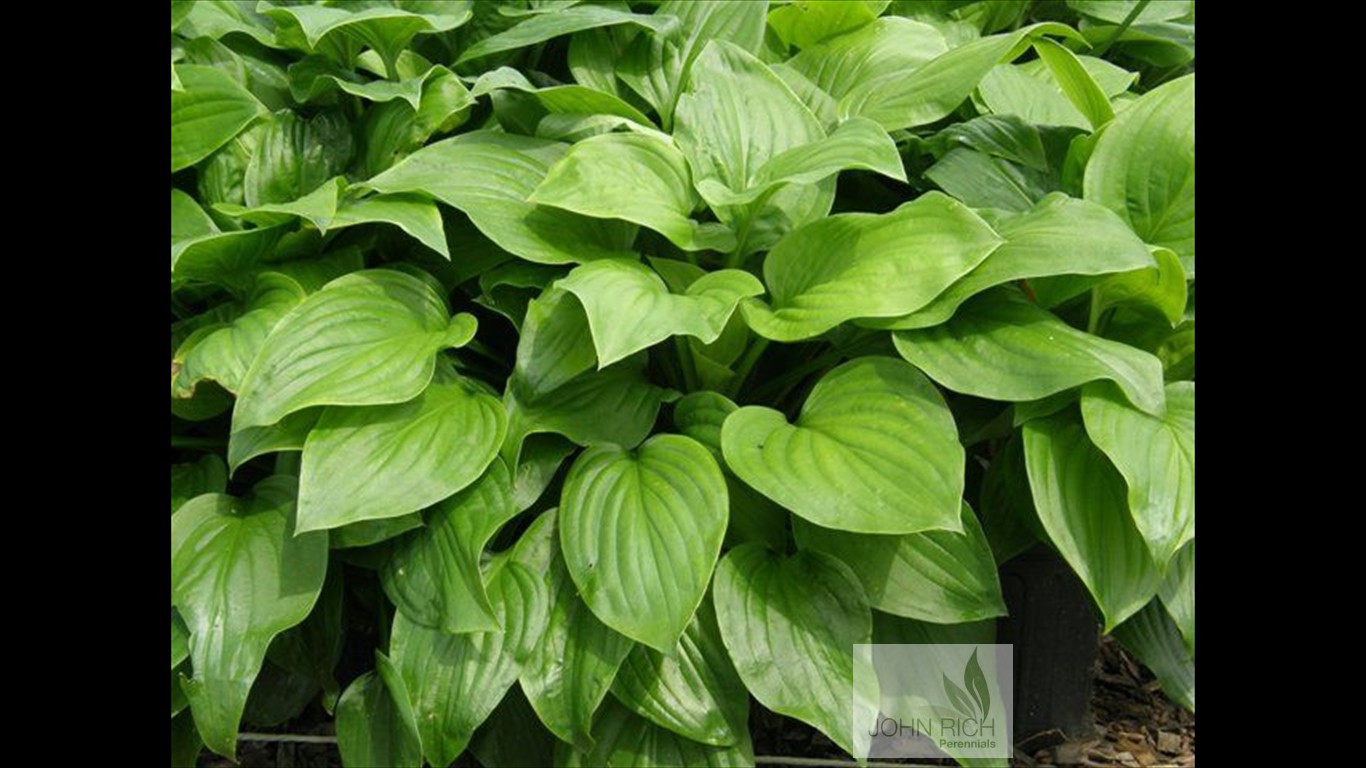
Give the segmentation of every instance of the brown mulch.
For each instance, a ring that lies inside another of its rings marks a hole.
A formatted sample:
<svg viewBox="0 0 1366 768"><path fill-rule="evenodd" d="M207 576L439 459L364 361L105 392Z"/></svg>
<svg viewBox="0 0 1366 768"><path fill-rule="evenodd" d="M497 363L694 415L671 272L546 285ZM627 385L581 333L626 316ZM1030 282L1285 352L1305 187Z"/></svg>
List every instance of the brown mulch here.
<svg viewBox="0 0 1366 768"><path fill-rule="evenodd" d="M1030 753L1018 753L1015 763L1021 766L1066 765L1142 768L1188 767L1195 765L1195 716L1164 696L1152 674L1131 658L1112 637L1102 639L1091 706L1096 726L1096 738L1066 743Z"/></svg>

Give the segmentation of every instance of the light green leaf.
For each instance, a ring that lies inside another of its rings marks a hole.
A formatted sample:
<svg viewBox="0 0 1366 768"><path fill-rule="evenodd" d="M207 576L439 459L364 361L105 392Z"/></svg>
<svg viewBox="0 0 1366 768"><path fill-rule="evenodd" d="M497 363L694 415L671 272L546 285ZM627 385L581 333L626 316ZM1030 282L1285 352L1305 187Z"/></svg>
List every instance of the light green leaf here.
<svg viewBox="0 0 1366 768"><path fill-rule="evenodd" d="M1086 167L1084 182L1085 197L1108 207L1124 218L1146 242L1172 249L1179 255L1188 276L1194 277L1195 201L1195 77L1192 73L1148 92L1126 108L1100 137Z"/></svg>
<svg viewBox="0 0 1366 768"><path fill-rule="evenodd" d="M1053 34L1080 37L1074 30L1061 24L1048 23L1031 25L1009 33L985 37L958 46L911 70L897 70L872 78L859 80L839 101L839 116L860 115L874 120L889 130L914 127L934 122L949 114L962 103L996 64L1012 58L1020 52L1022 43L1044 34Z"/></svg>
<svg viewBox="0 0 1366 768"><path fill-rule="evenodd" d="M294 279L278 273L268 272L258 275L253 291L244 304L245 311L227 325L198 338L191 337L173 359L173 366L178 363L179 369L172 379L172 394L179 397L192 397L196 383L205 379L213 380L230 392L238 392L249 368L273 328L286 314L305 299L306 293Z"/></svg>
<svg viewBox="0 0 1366 768"><path fill-rule="evenodd" d="M712 179L733 190L746 190L765 164L782 153L826 137L818 121L788 87L761 62L741 48L721 39L708 43L693 66L685 88L678 100L675 137L697 181Z"/></svg>
<svg viewBox="0 0 1366 768"><path fill-rule="evenodd" d="M930 25L909 19L890 16L875 21L853 32L829 39L819 45L807 48L786 63L836 100L842 99L862 83L895 74L905 76L949 50L942 33Z"/></svg>
<svg viewBox="0 0 1366 768"><path fill-rule="evenodd" d="M563 762L564 768L595 768L599 766L634 766L638 768L670 768L678 766L690 766L712 768L742 768L754 765L753 750L747 730L741 730L742 738L733 746L708 746L670 732L638 716L619 703L610 700L602 709L593 730L595 743L590 751L571 751Z"/></svg>
<svg viewBox="0 0 1366 768"><path fill-rule="evenodd" d="M1080 275L1100 275L1150 268L1153 262L1148 250L1121 219L1101 205L1053 193L1023 214L1001 218L995 225L995 230L1006 241L975 268L921 309L905 317L888 320L859 321L870 327L896 329L926 328L947 321L963 302L986 289L1014 281L1059 274Z"/></svg>
<svg viewBox="0 0 1366 768"><path fill-rule="evenodd" d="M960 531L964 457L953 418L938 391L913 367L890 357L862 357L841 365L824 376L808 397L794 427L781 412L761 406L742 407L727 418L722 431L723 452L730 469L750 486L799 515L823 527L867 533L901 534L932 530Z"/></svg>
<svg viewBox="0 0 1366 768"><path fill-rule="evenodd" d="M1125 503L1123 479L1102 452L1089 441L1081 425L1065 414L1029 421L1023 428L1025 459L1035 506L1039 519L1055 547L1081 579L1098 604L1104 617L1104 631L1108 632L1142 608L1156 592L1161 578Z"/></svg>
<svg viewBox="0 0 1366 768"><path fill-rule="evenodd" d="M632 451L606 446L591 447L577 458L566 477L559 514L559 532L566 566L584 601L603 622L624 635L664 652L672 651L706 591L726 528L728 503L724 478L712 455L695 440L679 435L659 434Z"/></svg>
<svg viewBox="0 0 1366 768"><path fill-rule="evenodd" d="M173 606L171 612L171 642L170 667L173 671L189 656L189 631Z"/></svg>
<svg viewBox="0 0 1366 768"><path fill-rule="evenodd" d="M748 739L748 695L725 650L716 621L714 607L709 599L704 599L675 647L668 654L637 644L620 668L612 687L612 694L631 711L657 725L694 741L716 746L737 745Z"/></svg>
<svg viewBox="0 0 1366 768"><path fill-rule="evenodd" d="M739 409L735 403L717 392L705 391L691 392L680 399L674 405L673 421L678 432L695 440L708 449L719 462L723 462L721 437L724 422L729 415Z"/></svg>
<svg viewBox="0 0 1366 768"><path fill-rule="evenodd" d="M285 451L302 451L308 434L317 422L323 408L317 407L294 412L273 425L244 428L231 433L228 446L228 463L230 471L235 473L238 468L251 459L267 453Z"/></svg>
<svg viewBox="0 0 1366 768"><path fill-rule="evenodd" d="M1195 662L1182 643L1181 633L1155 599L1125 623L1115 628L1114 635L1121 643L1153 672L1165 693L1173 700L1194 713L1195 707Z"/></svg>
<svg viewBox="0 0 1366 768"><path fill-rule="evenodd" d="M784 44L802 49L808 49L828 39L851 32L875 20L878 13L889 4L881 0L856 0L852 2L833 0L800 0L771 10L768 17L768 24Z"/></svg>
<svg viewBox="0 0 1366 768"><path fill-rule="evenodd" d="M1088 435L1116 466L1128 486L1128 507L1159 569L1165 570L1169 561L1182 546L1194 539L1195 517L1195 382L1174 382L1166 386L1166 408L1158 415L1150 415L1134 408L1107 385L1093 384L1083 388L1081 407Z"/></svg>
<svg viewBox="0 0 1366 768"><path fill-rule="evenodd" d="M622 219L658 231L684 250L728 250L734 246L733 234L718 224L703 225L689 218L697 202L685 157L669 140L641 133L607 133L578 142L553 168L528 200L533 203L546 205L597 218Z"/></svg>
<svg viewBox="0 0 1366 768"><path fill-rule="evenodd" d="M594 713L606 695L619 668L634 644L630 639L614 631L598 620L579 596L561 556L555 522L555 510L541 515L523 535L513 554L514 560L545 576L551 594L551 607L545 633L521 673L521 686L541 722L562 741L589 749L593 742L589 733Z"/></svg>
<svg viewBox="0 0 1366 768"><path fill-rule="evenodd" d="M209 749L230 758L235 756L238 727L249 693L273 637L300 622L311 612L321 590L327 565L327 534L293 535L291 520L296 489L294 478L276 476L257 484L251 500L210 493L187 502L171 519L171 598L190 632L189 650L195 677L181 681L200 733Z"/></svg>
<svg viewBox="0 0 1366 768"><path fill-rule="evenodd" d="M992 68L981 80L976 95L980 110L999 116L1013 116L1035 125L1050 126L1063 126L1092 131L1091 123L1064 94L1056 80L1045 70L1037 70L1019 65L1001 64Z"/></svg>
<svg viewBox="0 0 1366 768"><path fill-rule="evenodd" d="M973 208L982 209L994 209L1004 212L1023 212L1029 210L1056 186L1044 172L1032 168L1022 167L1009 160L982 151L961 147L953 147L924 172L925 177L947 193Z"/></svg>
<svg viewBox="0 0 1366 768"><path fill-rule="evenodd" d="M440 375L417 398L403 403L362 408L326 408L304 445L300 479L299 530L321 530L361 521L396 517L423 509L454 494L476 480L496 457L506 432L506 418L500 401L465 380Z"/></svg>
<svg viewBox="0 0 1366 768"><path fill-rule="evenodd" d="M832 530L815 526L802 520L794 520L794 532L801 548L827 553L842 560L859 579L873 608L901 616L939 623L955 623L981 620L1006 614L995 562L984 532L974 513L964 503L962 517L963 532L934 531L898 536L881 536Z"/></svg>
<svg viewBox="0 0 1366 768"><path fill-rule="evenodd" d="M872 642L872 613L858 580L842 562L828 555L804 551L783 559L759 544L747 544L731 550L717 566L714 596L721 635L742 680L758 701L772 711L800 719L820 730L849 754L864 754L851 739L860 733L866 734L876 715L877 690L854 691L853 644Z"/></svg>
<svg viewBox="0 0 1366 768"><path fill-rule="evenodd" d="M652 14L638 14L599 5L581 5L530 17L507 30L483 39L463 51L455 63L460 64L489 54L526 47L557 37L585 30L629 23L662 35L669 35L676 27L676 20L663 13Z"/></svg>
<svg viewBox="0 0 1366 768"><path fill-rule="evenodd" d="M1007 402L1032 401L1102 378L1116 382L1132 403L1148 413L1160 412L1163 401L1161 362L1150 353L1077 330L1015 291L1000 289L982 294L964 304L949 322L927 329L896 332L893 337L898 352L940 384L956 392Z"/></svg>
<svg viewBox="0 0 1366 768"><path fill-rule="evenodd" d="M1114 115L1108 96L1076 55L1070 50L1047 38L1039 38L1034 41L1034 47L1040 58L1046 65L1062 91L1077 110L1083 114L1093 130L1098 129L1113 119Z"/></svg>
<svg viewBox="0 0 1366 768"><path fill-rule="evenodd" d="M422 751L432 765L449 765L464 751L477 727L486 719L514 683L538 647L547 624L549 596L543 579L519 563L502 560L491 564L486 580L496 622L503 630L452 635L414 623L402 612L396 612L390 643L395 664L407 688L421 738Z"/></svg>
<svg viewBox="0 0 1366 768"><path fill-rule="evenodd" d="M1067 0L1067 5L1078 13L1115 24L1123 23L1138 4L1137 0ZM1145 5L1132 20L1136 24L1177 20L1193 12L1193 0L1156 0Z"/></svg>
<svg viewBox="0 0 1366 768"><path fill-rule="evenodd" d="M887 214L844 213L817 221L787 235L766 257L763 274L771 296L772 308L756 301L743 306L745 319L757 334L777 341L793 341L814 337L850 319L876 317L900 317L922 308L988 257L1003 241L984 221L961 203L933 191Z"/></svg>
<svg viewBox="0 0 1366 768"><path fill-rule="evenodd" d="M751 203L770 194L782 184L813 184L848 168L873 171L903 182L907 180L900 156L890 137L882 128L872 121L856 117L840 123L829 136L788 150L774 157L762 166L745 190L734 190L711 178L700 180L697 186L702 196L713 206L731 206ZM712 250L725 250L720 246Z"/></svg>
<svg viewBox="0 0 1366 768"><path fill-rule="evenodd" d="M423 527L424 523L421 513L412 513L401 517L361 521L344 525L330 530L329 542L332 549L344 549L368 547L395 538L409 531Z"/></svg>
<svg viewBox="0 0 1366 768"><path fill-rule="evenodd" d="M649 382L643 375L643 360L633 359L603 370L582 375L543 396L530 398L519 392L515 381L507 389L504 399L509 426L503 454L510 464L515 462L523 439L528 435L548 432L560 434L579 445L611 444L627 448L635 447L651 433L660 406L667 396L667 391Z"/></svg>
<svg viewBox="0 0 1366 768"><path fill-rule="evenodd" d="M193 7L194 0L172 0L171 5L171 31L174 31L183 21Z"/></svg>
<svg viewBox="0 0 1366 768"><path fill-rule="evenodd" d="M574 444L560 435L548 434L533 436L524 444L513 479L513 501L515 509L520 512L532 507L548 489L565 459L578 449Z"/></svg>
<svg viewBox="0 0 1366 768"><path fill-rule="evenodd" d="M1167 575L1159 589L1159 596L1165 609L1180 631L1191 656L1195 656L1195 544L1193 540L1180 549L1169 565Z"/></svg>
<svg viewBox="0 0 1366 768"><path fill-rule="evenodd" d="M661 278L651 269L638 261L601 260L578 266L555 285L575 295L585 310L596 350L599 369L675 335L690 335L707 344L716 341L741 299L763 294L763 286L754 276L740 270L728 269L712 272L692 283L682 295L672 294Z"/></svg>
<svg viewBox="0 0 1366 768"><path fill-rule="evenodd" d="M1095 300L1100 307L1126 306L1140 312L1158 315L1174 326L1182 321L1187 303L1188 284L1182 263L1175 252L1167 248L1154 246L1151 250L1158 266L1144 268L1124 274L1112 276L1096 286Z"/></svg>
<svg viewBox="0 0 1366 768"><path fill-rule="evenodd" d="M379 269L350 273L327 284L284 317L270 334L243 382L234 412L233 429L270 424L297 410L316 405L377 405L407 402L421 393L433 376L438 350L462 346L474 336L475 319L463 313L449 319L443 298L428 283L401 272Z"/></svg>
<svg viewBox="0 0 1366 768"><path fill-rule="evenodd" d="M393 603L414 623L452 634L500 630L480 570L480 560L489 541L517 512L513 504L511 475L503 462L497 459L477 482L438 505L422 528L407 535L395 544L381 571L382 585ZM460 466L456 461L447 466Z"/></svg>
<svg viewBox="0 0 1366 768"><path fill-rule="evenodd" d="M273 24L270 19L255 12L255 5L234 0L193 0L192 7L179 29L180 35L188 40L200 37L220 38L235 31L246 34L264 46L274 47Z"/></svg>
<svg viewBox="0 0 1366 768"><path fill-rule="evenodd" d="M365 184L381 192L422 192L465 212L479 230L506 251L531 261L548 264L574 263L609 256L623 256L629 249L635 228L622 222L594 219L528 202L529 197L568 147L561 143L484 131L465 134L426 146Z"/></svg>
<svg viewBox="0 0 1366 768"><path fill-rule="evenodd" d="M420 768L422 761L421 744L416 722L403 681L387 657L376 651L377 669L363 674L350 684L339 700L336 713L337 743L344 766L390 766L394 768Z"/></svg>
<svg viewBox="0 0 1366 768"><path fill-rule="evenodd" d="M594 368L597 356L584 308L573 294L552 285L528 303L518 342L514 372L515 382L523 396L534 399L550 392L581 374Z"/></svg>
<svg viewBox="0 0 1366 768"><path fill-rule="evenodd" d="M172 245L180 241L217 233L219 229L209 216L190 195L176 188L171 188L171 241Z"/></svg>
<svg viewBox="0 0 1366 768"><path fill-rule="evenodd" d="M200 161L228 142L267 111L265 107L229 75L211 66L186 64L173 65L173 74L178 77L181 89L171 91L171 172L175 173Z"/></svg>

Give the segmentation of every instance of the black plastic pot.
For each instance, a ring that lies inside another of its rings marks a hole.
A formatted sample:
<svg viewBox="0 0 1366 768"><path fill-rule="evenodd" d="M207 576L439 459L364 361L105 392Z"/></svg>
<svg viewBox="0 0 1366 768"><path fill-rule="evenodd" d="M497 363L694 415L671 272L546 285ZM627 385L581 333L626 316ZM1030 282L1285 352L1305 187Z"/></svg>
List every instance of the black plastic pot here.
<svg viewBox="0 0 1366 768"><path fill-rule="evenodd" d="M1067 564L1052 550L1039 546L1002 565L1001 581L1009 616L998 621L998 642L1014 644L1014 736L1017 744L1041 747L1067 740L1089 738L1094 730L1090 709L1095 659L1098 653L1099 627L1088 592Z"/></svg>

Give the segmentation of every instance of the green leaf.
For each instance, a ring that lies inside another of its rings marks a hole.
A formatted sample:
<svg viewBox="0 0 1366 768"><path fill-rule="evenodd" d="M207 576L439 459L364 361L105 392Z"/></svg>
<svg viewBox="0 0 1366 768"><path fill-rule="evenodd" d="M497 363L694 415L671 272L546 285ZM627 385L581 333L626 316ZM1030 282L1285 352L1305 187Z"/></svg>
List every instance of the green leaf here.
<svg viewBox="0 0 1366 768"><path fill-rule="evenodd" d="M171 718L171 743L172 751L171 764L172 768L195 768L200 753L203 745L198 732L195 721L190 713L182 712Z"/></svg>
<svg viewBox="0 0 1366 768"><path fill-rule="evenodd" d="M936 529L959 531L965 457L953 419L939 392L913 367L890 357L862 357L841 365L824 376L807 399L794 427L781 412L763 406L747 406L729 415L722 430L722 447L729 468L750 486L804 518L824 527L865 533L904 534Z"/></svg>
<svg viewBox="0 0 1366 768"><path fill-rule="evenodd" d="M432 765L447 765L454 761L468 744L476 728L491 714L540 644L548 616L548 593L542 578L519 563L503 560L491 564L487 578L489 595L497 623L503 630L452 635L416 624L401 611L395 614L391 640L394 662L408 690L425 757Z"/></svg>
<svg viewBox="0 0 1366 768"><path fill-rule="evenodd" d="M765 163L785 152L826 137L817 119L778 77L757 59L738 46L720 39L708 42L693 66L685 88L678 101L674 135L697 181L714 180L733 190L746 190Z"/></svg>
<svg viewBox="0 0 1366 768"><path fill-rule="evenodd" d="M1036 400L1100 378L1116 382L1131 402L1146 412L1160 412L1164 398L1160 360L1144 351L1074 329L1014 291L998 290L980 295L964 304L947 324L921 330L896 332L893 337L898 352L937 382L954 391L995 400L1014 402Z"/></svg>
<svg viewBox="0 0 1366 768"><path fill-rule="evenodd" d="M739 408L735 403L719 393L708 391L700 391L687 394L675 403L673 419L678 432L695 440L708 449L719 462L724 461L721 440L723 425L727 417Z"/></svg>
<svg viewBox="0 0 1366 768"><path fill-rule="evenodd" d="M619 670L612 687L613 695L635 714L688 739L715 746L736 745L748 740L748 695L725 650L716 621L714 607L709 599L704 599L675 647L667 654L640 644L633 649Z"/></svg>
<svg viewBox="0 0 1366 768"><path fill-rule="evenodd" d="M754 765L753 749L747 731L741 731L742 737L734 746L708 746L680 736L632 713L629 709L615 702L608 702L602 709L594 728L595 743L590 751L571 751L562 764L567 768L593 768L597 766L636 766L640 768L668 768L676 766L692 766L712 768L740 768Z"/></svg>
<svg viewBox="0 0 1366 768"><path fill-rule="evenodd" d="M743 305L745 320L757 334L778 341L794 341L814 337L850 319L873 317L900 317L922 308L985 259L1003 242L981 218L957 201L933 191L887 214L848 213L829 217L803 227L784 238L766 257L763 274L771 296L772 308L756 301Z"/></svg>
<svg viewBox="0 0 1366 768"><path fill-rule="evenodd" d="M197 382L210 378L230 392L238 392L250 365L257 355L270 332L283 316L305 299L306 293L293 279L278 273L268 272L259 275L251 294L244 304L245 311L226 326L187 342L173 359L173 366L179 364L179 369L172 379L172 394L179 397L191 397Z"/></svg>
<svg viewBox="0 0 1366 768"><path fill-rule="evenodd" d="M758 701L772 711L799 719L819 729L849 754L861 754L852 739L860 733L866 734L876 715L877 690L854 690L853 644L871 642L872 614L858 580L841 561L827 555L803 551L784 559L758 544L746 544L730 551L718 565L713 593L721 635L742 680Z"/></svg>
<svg viewBox="0 0 1366 768"><path fill-rule="evenodd" d="M1055 547L1084 583L1101 608L1106 633L1142 608L1155 593L1161 580L1144 541L1127 509L1122 478L1102 452L1089 441L1083 428L1066 414L1031 421L1023 426L1025 460L1038 517Z"/></svg>
<svg viewBox="0 0 1366 768"><path fill-rule="evenodd" d="M582 600L566 569L557 541L555 510L541 515L523 535L513 554L515 560L544 575L550 591L551 605L546 629L541 641L535 648L520 677L521 686L541 722L562 741L591 749L592 739L589 733L594 713L606 695L619 668L634 644L630 639L614 631L600 621Z"/></svg>
<svg viewBox="0 0 1366 768"><path fill-rule="evenodd" d="M172 607L171 612L171 668L173 672L189 655L189 632L176 610Z"/></svg>
<svg viewBox="0 0 1366 768"><path fill-rule="evenodd" d="M801 0L773 9L768 15L768 24L784 44L802 49L808 49L828 39L851 32L875 20L878 14L888 3L884 2L859 0L844 2L829 0Z"/></svg>
<svg viewBox="0 0 1366 768"><path fill-rule="evenodd" d="M1159 589L1159 596L1165 609L1180 631L1191 656L1195 655L1195 544L1193 540L1177 552L1168 568L1167 575Z"/></svg>
<svg viewBox="0 0 1366 768"><path fill-rule="evenodd" d="M403 681L387 657L376 651L377 669L366 673L355 679L339 699L336 715L337 744L343 764L347 766L391 766L395 768L420 768L422 761L422 748L416 722Z"/></svg>
<svg viewBox="0 0 1366 768"><path fill-rule="evenodd" d="M527 18L510 29L483 39L463 51L455 63L460 64L489 54L531 46L556 37L590 29L629 23L665 36L677 27L675 20L665 14L637 14L598 5L581 5Z"/></svg>
<svg viewBox="0 0 1366 768"><path fill-rule="evenodd" d="M873 608L901 616L939 623L953 623L982 620L1006 614L995 562L985 534L971 509L963 504L962 518L963 532L935 531L898 536L886 536L852 533L821 528L801 520L794 520L794 533L801 548L825 553L841 559L859 579Z"/></svg>
<svg viewBox="0 0 1366 768"><path fill-rule="evenodd" d="M1034 48L1068 99L1085 117L1094 131L1113 119L1114 115L1108 96L1075 54L1059 44L1045 37L1034 40Z"/></svg>
<svg viewBox="0 0 1366 768"><path fill-rule="evenodd" d="M231 140L266 111L264 106L229 75L213 67L203 65L173 64L173 72L178 78L181 89L171 91L171 173L194 165Z"/></svg>
<svg viewBox="0 0 1366 768"><path fill-rule="evenodd" d="M992 287L1019 280L1060 274L1075 275L1101 275L1151 268L1152 258L1147 249L1120 218L1101 205L1052 193L1027 212L997 220L995 230L1006 241L975 268L921 309L905 317L860 322L871 327L897 329L927 328L948 320L967 299Z"/></svg>
<svg viewBox="0 0 1366 768"><path fill-rule="evenodd" d="M710 40L729 41L745 51L756 52L763 41L768 0L713 0L705 3L692 0L668 0L657 7L656 16L675 16L679 23L680 37L644 34L638 35L621 55L617 56L616 75L632 90L655 108L666 130L671 125L681 89L692 70L693 64Z"/></svg>
<svg viewBox="0 0 1366 768"><path fill-rule="evenodd" d="M272 425L260 427L250 427L233 431L229 438L228 451L229 470L234 473L245 463L251 459L267 453L285 451L302 451L308 435L317 422L324 408L318 407L295 412Z"/></svg>
<svg viewBox="0 0 1366 768"><path fill-rule="evenodd" d="M1195 664L1193 656L1188 654L1180 633L1170 618L1155 599L1130 619L1114 629L1114 636L1155 674L1164 693L1190 711L1195 712Z"/></svg>
<svg viewBox="0 0 1366 768"><path fill-rule="evenodd" d="M529 198L567 148L565 144L480 130L428 145L381 174L367 181L366 185L382 192L421 192L465 212L477 228L504 250L533 262L549 264L575 263L603 257L625 255L634 235L634 227L621 222L589 218L528 202Z"/></svg>
<svg viewBox="0 0 1366 768"><path fill-rule="evenodd" d="M420 528L425 524L420 513L412 513L401 517L361 521L344 525L330 530L330 545L332 549L345 549L366 547L395 538L409 531Z"/></svg>
<svg viewBox="0 0 1366 768"><path fill-rule="evenodd" d="M999 116L1013 116L1031 124L1045 126L1061 126L1088 131L1093 129L1091 122L1067 97L1049 71L1030 68L1022 65L1000 64L991 69L982 79L977 88L976 97L980 110Z"/></svg>
<svg viewBox="0 0 1366 768"><path fill-rule="evenodd" d="M194 497L207 493L222 493L226 490L227 480L227 473L222 459L214 454L206 454L195 463L175 464L171 465L171 512L173 513L184 503Z"/></svg>
<svg viewBox="0 0 1366 768"><path fill-rule="evenodd" d="M659 434L632 451L608 446L591 447L576 459L565 481L559 516L559 532L566 566L584 601L603 622L619 632L663 652L670 652L690 621L707 588L726 528L728 503L724 478L712 455L696 441L680 435Z"/></svg>
<svg viewBox="0 0 1366 768"><path fill-rule="evenodd" d="M979 496L982 521L988 541L998 563L1003 563L1028 550L1045 536L1038 522L1023 458L1022 443L1019 433L1015 431L994 455L984 474Z"/></svg>
<svg viewBox="0 0 1366 768"><path fill-rule="evenodd" d="M1056 34L1077 38L1078 34L1070 28L1055 22L1028 26L1009 33L985 37L958 46L911 70L898 70L867 79L860 79L839 101L839 116L859 115L874 120L889 130L914 127L934 122L948 115L962 103L996 64L1014 57L1021 49L1022 43L1044 34Z"/></svg>
<svg viewBox="0 0 1366 768"><path fill-rule="evenodd" d="M653 428L660 405L668 393L644 378L640 360L634 358L604 370L582 375L540 398L527 398L518 393L514 381L505 394L505 404L508 414L508 437L504 444L504 458L513 464L525 436L548 432L562 435L578 445L610 444L632 449L648 436Z"/></svg>
<svg viewBox="0 0 1366 768"><path fill-rule="evenodd" d="M719 225L702 225L689 217L697 202L685 158L672 142L654 135L638 133L608 133L578 142L549 172L545 179L530 197L529 201L597 218L620 219L647 227L663 234L684 250L728 250L734 246L733 234Z"/></svg>
<svg viewBox="0 0 1366 768"><path fill-rule="evenodd" d="M524 446L513 479L513 507L519 512L530 508L537 503L553 481L565 459L578 449L573 443L559 435L541 435L532 437Z"/></svg>
<svg viewBox="0 0 1366 768"><path fill-rule="evenodd" d="M1194 277L1195 201L1195 76L1191 74L1153 89L1124 110L1100 137L1086 167L1084 182L1085 197L1116 211L1146 242L1176 251L1188 276Z"/></svg>
<svg viewBox="0 0 1366 768"><path fill-rule="evenodd" d="M553 285L529 302L518 342L514 372L516 383L524 394L532 399L549 393L582 373L593 369L598 359L584 307L573 294Z"/></svg>
<svg viewBox="0 0 1366 768"><path fill-rule="evenodd" d="M1157 267L1148 267L1108 278L1096 287L1095 300L1099 306L1104 308L1124 306L1161 317L1174 326L1182 321L1187 303L1188 285L1181 261L1175 252L1167 248L1153 246L1152 254L1157 263Z"/></svg>
<svg viewBox="0 0 1366 768"><path fill-rule="evenodd" d="M438 505L428 518L426 525L395 544L381 572L383 589L396 606L414 623L452 634L500 630L480 572L480 562L489 541L517 512L513 504L511 475L502 461L496 460L486 473L474 484ZM449 462L447 466L459 466L460 462Z"/></svg>
<svg viewBox="0 0 1366 768"><path fill-rule="evenodd" d="M1195 382L1174 382L1166 386L1166 408L1156 417L1135 409L1106 385L1089 385L1082 390L1081 408L1087 432L1091 439L1113 462L1128 486L1128 507L1159 569L1164 571L1174 554L1195 536Z"/></svg>
<svg viewBox="0 0 1366 768"><path fill-rule="evenodd" d="M234 411L233 429L272 424L293 412L315 405L380 405L406 402L421 393L433 376L437 351L462 346L474 336L475 318L463 313L449 319L444 301L428 283L401 272L381 269L350 273L327 284L284 317L270 334L243 382Z"/></svg>
<svg viewBox="0 0 1366 768"><path fill-rule="evenodd" d="M191 9L179 28L180 35L188 40L200 37L221 38L229 33L239 32L247 35L265 46L274 46L273 24L269 18L260 15L254 11L255 5L234 0L193 0Z"/></svg>
<svg viewBox="0 0 1366 768"><path fill-rule="evenodd" d="M496 457L506 432L506 419L500 400L479 390L470 381L440 377L414 400L394 405L326 409L304 445L300 479L299 530L328 529L355 522L402 516L443 500L476 480Z"/></svg>
<svg viewBox="0 0 1366 768"><path fill-rule="evenodd" d="M172 0L171 5L171 31L175 31L176 27L180 25L193 7L194 0Z"/></svg>
<svg viewBox="0 0 1366 768"><path fill-rule="evenodd" d="M629 103L610 92L584 86L571 84L537 88L518 71L509 67L501 67L480 76L471 90L471 95L476 97L499 90L513 90L533 96L550 115L571 116L616 116L636 124L637 127L647 132L655 126L650 119Z"/></svg>
<svg viewBox="0 0 1366 768"><path fill-rule="evenodd" d="M293 477L272 477L257 485L251 500L210 493L188 501L171 519L171 598L190 632L189 650L195 678L181 680L199 730L209 748L232 759L236 753L237 730L251 688L273 637L304 619L310 612L321 590L327 565L327 536L323 534L294 535L291 523L296 487Z"/></svg>
<svg viewBox="0 0 1366 768"><path fill-rule="evenodd" d="M559 742L540 722L519 686L514 686L477 732L469 748L482 767L489 768L519 768L553 765L555 749Z"/></svg>
<svg viewBox="0 0 1366 768"><path fill-rule="evenodd" d="M741 299L763 294L763 286L754 276L740 270L728 269L712 272L692 283L682 295L672 294L662 279L649 267L639 261L613 260L598 261L578 266L555 285L576 296L586 312L600 369L675 335L690 335L707 344L716 341Z"/></svg>
<svg viewBox="0 0 1366 768"><path fill-rule="evenodd" d="M877 20L850 33L831 38L818 45L807 48L786 63L836 100L842 99L862 83L897 74L905 76L948 51L943 34L929 24L904 18L890 16Z"/></svg>
<svg viewBox="0 0 1366 768"><path fill-rule="evenodd" d="M172 245L180 241L218 233L219 229L208 215L191 196L180 190L171 188L171 241Z"/></svg>
<svg viewBox="0 0 1366 768"><path fill-rule="evenodd" d="M839 124L828 137L795 147L775 156L757 170L746 189L735 190L712 178L702 179L697 185L700 193L711 206L733 206L751 203L770 194L784 184L813 184L849 168L873 171L903 182L907 180L900 156L890 137L880 126L869 120L855 116Z"/></svg>
<svg viewBox="0 0 1366 768"><path fill-rule="evenodd" d="M342 173L350 162L354 151L350 127L335 113L324 112L310 120L305 120L287 110L276 113L260 132L255 149L247 165L243 182L245 204L250 207L295 201L316 190L328 180Z"/></svg>

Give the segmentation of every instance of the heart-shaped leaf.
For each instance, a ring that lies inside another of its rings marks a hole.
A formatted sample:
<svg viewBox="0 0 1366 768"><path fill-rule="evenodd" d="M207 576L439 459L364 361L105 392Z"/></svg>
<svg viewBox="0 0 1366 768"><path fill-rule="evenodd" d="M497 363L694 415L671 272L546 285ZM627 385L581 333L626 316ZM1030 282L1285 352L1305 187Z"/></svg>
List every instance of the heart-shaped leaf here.
<svg viewBox="0 0 1366 768"><path fill-rule="evenodd" d="M728 506L724 477L710 453L694 440L680 435L655 435L633 452L610 446L592 447L578 457L568 473L561 498L559 530L565 563L585 602L604 623L625 635L664 652L670 652L689 623L707 588L726 528Z"/></svg>
<svg viewBox="0 0 1366 768"><path fill-rule="evenodd" d="M377 669L364 674L350 684L337 703L336 724L338 748L345 766L392 766L396 768L419 768L423 762L419 733L406 688L399 674L387 657L376 651Z"/></svg>
<svg viewBox="0 0 1366 768"><path fill-rule="evenodd" d="M228 142L266 111L261 103L228 74L212 66L180 64L172 67L181 89L171 91L171 172L175 173L200 161Z"/></svg>
<svg viewBox="0 0 1366 768"><path fill-rule="evenodd" d="M780 412L763 406L747 406L729 415L722 429L722 446L727 465L742 480L776 502L820 526L864 533L902 534L934 529L959 531L965 457L951 413L933 385L911 365L886 357L863 357L844 364L829 372L811 392L794 426Z"/></svg>

